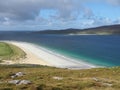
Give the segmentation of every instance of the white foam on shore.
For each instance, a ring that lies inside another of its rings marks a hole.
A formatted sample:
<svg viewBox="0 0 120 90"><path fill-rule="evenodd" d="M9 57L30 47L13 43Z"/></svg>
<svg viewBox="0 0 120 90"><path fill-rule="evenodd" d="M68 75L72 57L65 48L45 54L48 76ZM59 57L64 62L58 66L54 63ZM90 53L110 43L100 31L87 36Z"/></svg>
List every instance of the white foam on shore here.
<svg viewBox="0 0 120 90"><path fill-rule="evenodd" d="M7 42L17 45L16 44L21 47L26 49L30 52L31 52L37 56L41 59L44 60L44 61L49 63L50 65L48 66L52 66L60 68L64 68L77 69L83 69L96 68L97 66L84 62L81 60L78 61L64 56L55 52L49 50L38 45L31 43L24 42L12 41L4 41Z"/></svg>
<svg viewBox="0 0 120 90"><path fill-rule="evenodd" d="M66 68L81 68L82 64L84 66L88 66L85 68L93 68L97 67L97 66L90 64L89 64L86 62L84 62L80 60L80 61L73 59L70 58L66 56L56 53L55 52L42 47L37 45L35 45L36 47L52 55L54 55L54 57L60 58L55 61L57 62L54 62L54 65L58 65L55 67L59 66L57 67ZM58 60L59 60L59 61L58 62Z"/></svg>

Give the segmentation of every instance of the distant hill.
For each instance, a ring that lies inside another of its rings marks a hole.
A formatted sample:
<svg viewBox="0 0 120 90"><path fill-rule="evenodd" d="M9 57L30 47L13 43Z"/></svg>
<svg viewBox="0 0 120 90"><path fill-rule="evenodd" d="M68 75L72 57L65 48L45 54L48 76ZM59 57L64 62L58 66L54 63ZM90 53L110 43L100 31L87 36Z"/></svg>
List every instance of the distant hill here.
<svg viewBox="0 0 120 90"><path fill-rule="evenodd" d="M57 30L52 30L38 31L37 34L39 32L41 34L63 34L76 35L83 35L87 34L85 35L90 34L104 35L118 34L120 34L120 25L110 25L108 26L103 26L94 28L82 29L75 29L69 28L71 29Z"/></svg>

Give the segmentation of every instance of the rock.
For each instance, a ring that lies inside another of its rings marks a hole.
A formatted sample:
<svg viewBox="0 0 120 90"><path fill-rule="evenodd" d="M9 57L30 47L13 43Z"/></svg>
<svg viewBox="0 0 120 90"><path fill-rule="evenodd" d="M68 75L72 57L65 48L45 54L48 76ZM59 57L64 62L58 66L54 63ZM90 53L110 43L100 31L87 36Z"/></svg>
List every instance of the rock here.
<svg viewBox="0 0 120 90"><path fill-rule="evenodd" d="M93 77L95 78L91 78L95 81L96 81L98 86L104 86L109 87L113 86L113 84L107 83L105 82L109 80L104 78L102 79L100 79Z"/></svg>
<svg viewBox="0 0 120 90"><path fill-rule="evenodd" d="M12 79L18 76L14 75L10 77L12 78Z"/></svg>
<svg viewBox="0 0 120 90"><path fill-rule="evenodd" d="M106 83L102 83L103 86L107 86L110 87L114 85L107 83Z"/></svg>
<svg viewBox="0 0 120 90"><path fill-rule="evenodd" d="M24 84L31 84L31 81L27 80L21 80L19 83L19 85Z"/></svg>
<svg viewBox="0 0 120 90"><path fill-rule="evenodd" d="M94 77L93 79L92 77L93 80L98 82L100 80Z"/></svg>
<svg viewBox="0 0 120 90"><path fill-rule="evenodd" d="M24 73L20 72L19 72L15 74L17 77L20 77L24 75Z"/></svg>
<svg viewBox="0 0 120 90"><path fill-rule="evenodd" d="M12 80L10 81L7 82L11 84L17 84L15 85L19 84L20 80Z"/></svg>
<svg viewBox="0 0 120 90"><path fill-rule="evenodd" d="M13 78L20 77L24 75L24 73L20 72L14 74L10 77Z"/></svg>
<svg viewBox="0 0 120 90"><path fill-rule="evenodd" d="M20 85L25 84L23 85L31 84L31 81L27 80L10 80L12 81L8 81L8 83L18 85Z"/></svg>
<svg viewBox="0 0 120 90"><path fill-rule="evenodd" d="M64 79L61 77L53 77L53 79L60 80Z"/></svg>

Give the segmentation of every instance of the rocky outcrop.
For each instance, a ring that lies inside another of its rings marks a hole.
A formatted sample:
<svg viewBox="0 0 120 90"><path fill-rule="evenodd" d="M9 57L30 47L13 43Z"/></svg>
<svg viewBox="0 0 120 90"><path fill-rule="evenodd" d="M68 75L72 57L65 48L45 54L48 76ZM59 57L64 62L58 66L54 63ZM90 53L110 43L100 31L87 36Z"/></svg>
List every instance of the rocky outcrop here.
<svg viewBox="0 0 120 90"><path fill-rule="evenodd" d="M7 82L10 84L20 85L24 84L25 85L33 83L32 82L28 80L11 80Z"/></svg>

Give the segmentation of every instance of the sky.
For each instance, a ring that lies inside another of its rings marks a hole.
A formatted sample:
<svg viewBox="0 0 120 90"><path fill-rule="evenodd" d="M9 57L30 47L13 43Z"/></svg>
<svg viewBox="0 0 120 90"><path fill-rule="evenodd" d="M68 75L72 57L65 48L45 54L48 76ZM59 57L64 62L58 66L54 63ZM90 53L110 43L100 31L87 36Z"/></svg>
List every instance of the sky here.
<svg viewBox="0 0 120 90"><path fill-rule="evenodd" d="M52 29L57 30L61 29L74 28L81 29L95 27L101 26L108 25L120 24L120 0L0 0L0 30L3 31L11 31L9 30L15 31L13 30L17 31L21 30L24 31L28 30L32 31L39 30L43 30Z"/></svg>

